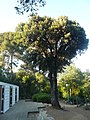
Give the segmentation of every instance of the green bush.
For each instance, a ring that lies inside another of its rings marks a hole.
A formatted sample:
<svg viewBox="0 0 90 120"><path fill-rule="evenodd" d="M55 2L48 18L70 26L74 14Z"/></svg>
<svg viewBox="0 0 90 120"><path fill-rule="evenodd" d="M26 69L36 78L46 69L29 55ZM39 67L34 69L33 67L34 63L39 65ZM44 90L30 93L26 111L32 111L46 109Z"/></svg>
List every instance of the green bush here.
<svg viewBox="0 0 90 120"><path fill-rule="evenodd" d="M50 95L49 95L46 93L36 93L38 94L34 94L32 97L32 100L36 102L51 103L51 99Z"/></svg>
<svg viewBox="0 0 90 120"><path fill-rule="evenodd" d="M32 100L36 102L38 101L38 95L39 97L38 92L36 95L35 93L32 97Z"/></svg>

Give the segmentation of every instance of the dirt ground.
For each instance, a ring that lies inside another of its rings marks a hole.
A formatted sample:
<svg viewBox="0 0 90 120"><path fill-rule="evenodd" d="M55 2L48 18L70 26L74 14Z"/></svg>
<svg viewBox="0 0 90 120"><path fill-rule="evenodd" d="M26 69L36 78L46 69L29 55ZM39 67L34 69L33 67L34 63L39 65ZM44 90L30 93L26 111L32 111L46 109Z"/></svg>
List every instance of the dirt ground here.
<svg viewBox="0 0 90 120"><path fill-rule="evenodd" d="M46 107L47 113L47 114L51 116L56 120L90 120L90 110L86 110L82 107L78 107L74 105L69 105L62 103L61 102L61 106L64 107L64 110L60 110L54 109L53 108L49 106L50 107Z"/></svg>

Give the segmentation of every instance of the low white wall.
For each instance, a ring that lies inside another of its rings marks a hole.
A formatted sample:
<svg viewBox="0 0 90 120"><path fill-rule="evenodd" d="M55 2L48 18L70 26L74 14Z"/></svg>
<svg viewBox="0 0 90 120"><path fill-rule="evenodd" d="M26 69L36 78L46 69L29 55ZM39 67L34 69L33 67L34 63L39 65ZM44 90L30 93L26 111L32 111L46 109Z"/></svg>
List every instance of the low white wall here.
<svg viewBox="0 0 90 120"><path fill-rule="evenodd" d="M3 112L5 113L9 108L9 99L10 87L9 85L5 85L4 88L4 108Z"/></svg>
<svg viewBox="0 0 90 120"><path fill-rule="evenodd" d="M19 87L17 85L17 103L19 100Z"/></svg>
<svg viewBox="0 0 90 120"><path fill-rule="evenodd" d="M15 86L12 86L12 107L15 103Z"/></svg>
<svg viewBox="0 0 90 120"><path fill-rule="evenodd" d="M10 87L12 87L12 105L11 105L12 107L15 103L15 88L17 88L17 103L19 100L19 87L15 85L2 82L0 82L0 85L4 87L4 100L3 113L5 113L10 107Z"/></svg>

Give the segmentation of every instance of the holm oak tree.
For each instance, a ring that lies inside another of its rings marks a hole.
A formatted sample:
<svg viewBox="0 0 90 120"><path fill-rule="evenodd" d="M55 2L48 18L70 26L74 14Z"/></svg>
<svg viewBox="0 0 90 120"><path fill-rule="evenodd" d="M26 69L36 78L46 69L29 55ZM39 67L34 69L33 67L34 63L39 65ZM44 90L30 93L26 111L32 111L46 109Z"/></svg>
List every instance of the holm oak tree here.
<svg viewBox="0 0 90 120"><path fill-rule="evenodd" d="M81 54L85 49L87 49L88 44L88 40L86 37L86 35L84 29L75 21L69 20L67 16L63 16L59 17L56 19L54 19L50 17L45 16L45 17L36 16L32 16L27 23L25 23L21 28L19 24L19 28L17 26L17 33L20 31L21 37L17 39L20 41L20 45L21 43L27 48L23 51L22 58L23 56L23 61L27 63L28 64L32 64L32 66L34 70L38 70L43 73L47 73L48 75L51 87L51 102L52 106L57 107L57 108L62 106L59 105L58 97L57 80L57 73L62 70L64 66L70 63L71 59L77 55L77 54ZM18 29L20 28L20 30Z"/></svg>

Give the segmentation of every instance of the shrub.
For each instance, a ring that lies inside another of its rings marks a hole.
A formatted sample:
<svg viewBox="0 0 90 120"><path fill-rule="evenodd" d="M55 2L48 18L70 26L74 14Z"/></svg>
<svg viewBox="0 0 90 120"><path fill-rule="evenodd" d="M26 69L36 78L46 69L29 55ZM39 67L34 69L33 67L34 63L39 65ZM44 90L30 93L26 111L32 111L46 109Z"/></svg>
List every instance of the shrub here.
<svg viewBox="0 0 90 120"><path fill-rule="evenodd" d="M32 97L32 100L36 102L38 101L38 95L39 97L38 92L36 95L35 93Z"/></svg>
<svg viewBox="0 0 90 120"><path fill-rule="evenodd" d="M46 93L36 93L38 94L34 94L32 97L32 100L36 102L51 103L51 99L50 95L49 95Z"/></svg>

